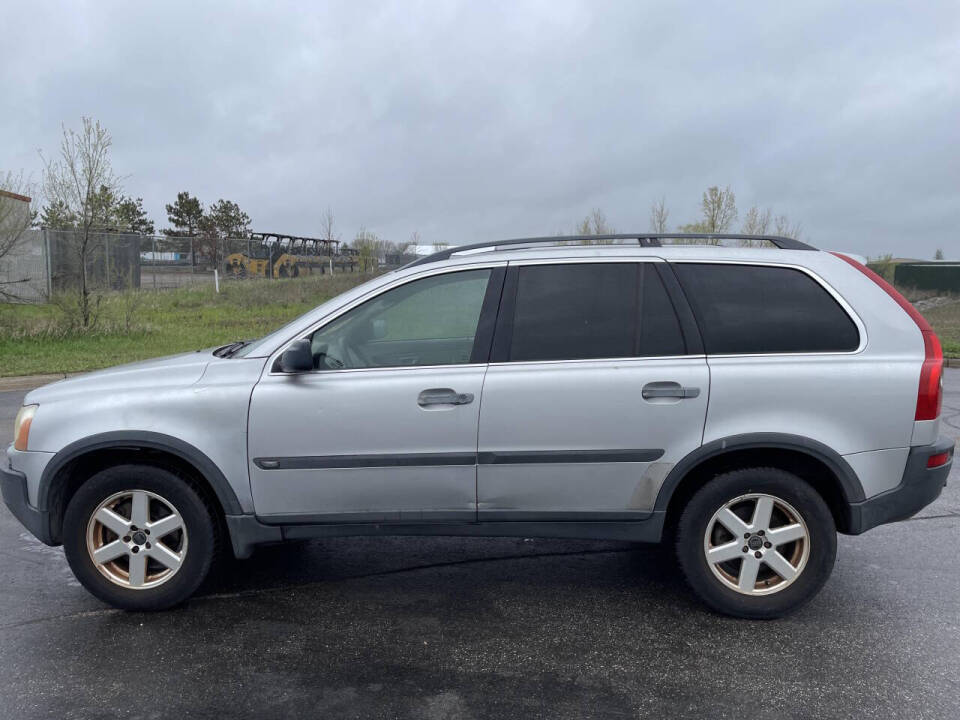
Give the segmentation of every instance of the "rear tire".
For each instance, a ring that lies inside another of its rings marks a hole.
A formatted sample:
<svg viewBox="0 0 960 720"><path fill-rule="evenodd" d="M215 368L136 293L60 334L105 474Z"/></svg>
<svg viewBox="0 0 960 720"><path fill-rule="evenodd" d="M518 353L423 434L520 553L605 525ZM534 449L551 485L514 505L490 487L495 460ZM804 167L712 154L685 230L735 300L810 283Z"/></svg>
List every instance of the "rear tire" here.
<svg viewBox="0 0 960 720"><path fill-rule="evenodd" d="M832 572L836 555L836 530L834 520L823 498L800 477L777 468L745 468L718 475L695 493L684 508L679 521L676 551L688 583L703 602L720 613L748 619L770 619L784 616L802 607L820 590Z"/></svg>
<svg viewBox="0 0 960 720"><path fill-rule="evenodd" d="M207 574L216 550L216 528L211 509L190 482L167 470L153 466L128 464L104 469L85 482L70 500L64 517L63 536L64 551L71 569L87 590L106 603L121 609L147 611L165 609L183 602L197 589Z"/></svg>

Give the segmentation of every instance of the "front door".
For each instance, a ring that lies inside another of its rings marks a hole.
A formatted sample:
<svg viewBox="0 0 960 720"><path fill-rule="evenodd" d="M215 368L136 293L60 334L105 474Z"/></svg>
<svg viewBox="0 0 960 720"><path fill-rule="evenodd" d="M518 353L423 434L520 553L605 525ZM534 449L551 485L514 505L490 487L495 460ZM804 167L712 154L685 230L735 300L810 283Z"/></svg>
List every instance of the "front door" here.
<svg viewBox="0 0 960 720"><path fill-rule="evenodd" d="M662 262L607 262L511 265L507 275L490 366L485 380L480 417L478 467L478 516L480 520L605 520L642 518L651 511L661 483L672 465L701 444L709 387L708 367L695 343L685 336L661 274Z"/></svg>
<svg viewBox="0 0 960 720"><path fill-rule="evenodd" d="M503 268L480 268L432 275L401 284L347 311L309 334L315 371L288 375L268 368L252 394L249 427L249 461L256 515L280 522L375 522L474 519L476 510L476 444L481 391L494 322L484 316L495 312L503 276Z"/></svg>

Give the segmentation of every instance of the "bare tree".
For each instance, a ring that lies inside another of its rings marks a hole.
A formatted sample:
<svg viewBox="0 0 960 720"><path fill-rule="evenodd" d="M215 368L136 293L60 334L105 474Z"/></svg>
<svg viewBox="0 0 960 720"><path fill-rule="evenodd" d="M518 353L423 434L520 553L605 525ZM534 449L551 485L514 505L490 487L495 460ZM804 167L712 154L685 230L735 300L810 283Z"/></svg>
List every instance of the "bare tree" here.
<svg viewBox="0 0 960 720"><path fill-rule="evenodd" d="M802 233L802 224L798 221L792 223L786 215L778 215L774 221L774 235L800 240Z"/></svg>
<svg viewBox="0 0 960 720"><path fill-rule="evenodd" d="M941 261L939 260L944 260L944 253L942 249L939 248L935 251L934 260Z"/></svg>
<svg viewBox="0 0 960 720"><path fill-rule="evenodd" d="M732 224L736 219L738 214L735 202L735 195L728 185L723 191L716 186L712 186L703 193L701 203L702 221L707 233L720 233L729 231Z"/></svg>
<svg viewBox="0 0 960 720"><path fill-rule="evenodd" d="M36 216L36 212L31 208L31 198L26 194L32 191L30 184L24 180L22 173L9 172L0 175L0 301L18 300L17 286L27 282L29 278L11 277L7 269L12 255L19 245Z"/></svg>
<svg viewBox="0 0 960 720"><path fill-rule="evenodd" d="M613 234L616 231L608 223L605 213L600 208L595 208L575 227L575 234L582 236L593 236ZM584 239L582 244L593 244L594 240Z"/></svg>
<svg viewBox="0 0 960 720"><path fill-rule="evenodd" d="M80 324L85 330L95 322L95 311L99 303L99 295L89 286L88 269L96 243L93 233L105 214L104 198L118 197L120 189L120 181L113 171L109 157L112 140L107 130L91 118L83 117L80 133L64 127L58 158L49 160L41 155L44 165L44 194L48 203L63 208L74 220L75 231L66 235L77 260L78 270L76 303Z"/></svg>
<svg viewBox="0 0 960 720"><path fill-rule="evenodd" d="M745 234L764 235L768 234L772 218L772 214L770 209L765 209L761 211L758 207L754 206L748 211L740 231Z"/></svg>
<svg viewBox="0 0 960 720"><path fill-rule="evenodd" d="M664 233L668 231L668 224L669 212L665 202L665 197L662 197L651 205L650 216L650 231L658 233Z"/></svg>
<svg viewBox="0 0 960 720"><path fill-rule="evenodd" d="M320 237L328 242L332 253L334 245L340 242L340 235L336 230L335 217L332 208L328 207L321 216L320 225Z"/></svg>
<svg viewBox="0 0 960 720"><path fill-rule="evenodd" d="M413 249L409 251L411 254L415 254L419 245L421 244L421 236L418 230L414 230L411 234L407 247Z"/></svg>

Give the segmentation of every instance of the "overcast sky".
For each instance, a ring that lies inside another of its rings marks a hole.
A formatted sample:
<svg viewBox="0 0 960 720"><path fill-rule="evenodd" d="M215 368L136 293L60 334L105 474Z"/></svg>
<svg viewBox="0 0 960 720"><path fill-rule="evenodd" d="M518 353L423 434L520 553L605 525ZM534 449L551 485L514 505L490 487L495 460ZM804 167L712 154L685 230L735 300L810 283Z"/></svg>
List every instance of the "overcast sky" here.
<svg viewBox="0 0 960 720"><path fill-rule="evenodd" d="M98 118L114 136L113 164L129 194L142 197L158 228L167 226L164 204L186 189L208 204L222 197L236 201L253 219L252 229L316 236L323 208L332 207L345 240L363 226L392 241L404 241L417 229L425 242L452 243L571 231L579 218L599 206L618 231L649 230L649 204L664 195L672 226L696 219L700 195L708 185L732 186L742 218L753 203L801 221L808 243L861 253L930 257L939 246L952 258L960 255L960 2L641 3L637 2L310 2L209 6L194 2L35 2L5 4L0 62L0 171L20 169L40 181L38 150L56 152L61 123L78 128L82 114Z"/></svg>

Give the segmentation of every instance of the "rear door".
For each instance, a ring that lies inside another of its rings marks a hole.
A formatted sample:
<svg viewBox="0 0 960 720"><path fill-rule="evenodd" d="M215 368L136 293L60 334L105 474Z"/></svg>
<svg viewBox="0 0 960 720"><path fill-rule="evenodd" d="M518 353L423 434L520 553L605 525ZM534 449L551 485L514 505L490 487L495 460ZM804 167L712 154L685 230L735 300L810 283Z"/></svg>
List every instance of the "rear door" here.
<svg viewBox="0 0 960 720"><path fill-rule="evenodd" d="M709 389L709 374L690 309L681 302L677 282L664 262L653 259L645 262L549 262L510 264L505 283L491 361L484 384L480 416L478 458L478 517L482 520L559 520L640 518L650 512L662 481L672 465L701 444Z"/></svg>

